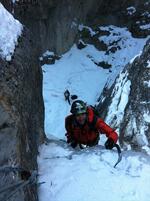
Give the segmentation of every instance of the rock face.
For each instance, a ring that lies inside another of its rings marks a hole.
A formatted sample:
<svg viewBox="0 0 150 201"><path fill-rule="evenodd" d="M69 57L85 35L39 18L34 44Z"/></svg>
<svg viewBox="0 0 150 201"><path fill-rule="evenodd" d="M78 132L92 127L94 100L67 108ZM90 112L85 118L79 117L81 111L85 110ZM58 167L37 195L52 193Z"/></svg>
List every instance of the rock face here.
<svg viewBox="0 0 150 201"><path fill-rule="evenodd" d="M15 17L19 19L19 21L27 26L33 33L35 39L40 45L42 53L48 49L58 54L63 53L69 49L72 46L76 39L78 31L78 24L82 22L84 24L86 17L88 13L95 9L95 5L100 1L96 0L81 0L77 1L69 0L44 0L40 1L23 1L19 2L14 5Z"/></svg>
<svg viewBox="0 0 150 201"><path fill-rule="evenodd" d="M150 138L150 84L149 80L150 72L150 39L146 45L141 55L136 57L136 58L132 63L127 65L117 78L113 86L108 90L106 86L100 99L99 110L100 113L105 120L120 133L120 143L126 147L130 144L132 148L137 149L144 149L149 150Z"/></svg>
<svg viewBox="0 0 150 201"><path fill-rule="evenodd" d="M19 42L12 59L9 63L1 59L0 60L0 128L0 166L19 166L23 168L28 171L35 170L37 169L37 164L36 160L38 151L38 147L43 141L45 137L44 134L43 121L44 123L44 109L42 95L42 73L38 61L38 49L33 42L29 33L25 28L22 35L19 39ZM28 200L33 201L37 200L37 197L35 185L32 187L24 188L24 190L17 192L12 200L18 201L22 200ZM1 175L0 188L16 182L21 180L20 175L15 175L11 172L10 174L5 174L2 171Z"/></svg>
<svg viewBox="0 0 150 201"><path fill-rule="evenodd" d="M120 0L118 3L118 0L110 1L112 0L108 0L100 2L97 5L97 11L94 13L89 14L86 23L92 26L99 24L100 25L106 25L110 24L123 27L126 26L130 31L134 37L145 37L149 35L150 33L150 29L145 28L147 27L147 26L150 22L150 2L147 0L140 0L142 1L136 0L129 0L131 1L125 0Z"/></svg>
<svg viewBox="0 0 150 201"><path fill-rule="evenodd" d="M22 23L28 27L33 34L35 40L39 45L41 49L41 53L47 50L53 51L57 54L61 54L68 50L78 38L78 25L83 23L92 27L96 27L102 25L106 25L110 24L118 26L127 26L131 32L135 37L145 37L150 34L150 29L146 29L146 27L150 21L150 17L149 8L150 4L148 0L143 0L139 1L135 0L130 1L126 0L120 0L118 4L118 0L113 1L109 0L80 0L76 1L70 0L41 0L43 1L35 0L25 0L17 1L13 4L11 0L2 0L2 3L6 6L9 11L13 12L16 18Z"/></svg>
<svg viewBox="0 0 150 201"><path fill-rule="evenodd" d="M68 50L78 38L78 25L83 23L92 27L96 27L102 25L106 25L110 24L118 26L124 26L128 27L132 34L136 37L145 37L150 34L150 29L146 29L146 27L150 21L150 17L149 8L150 4L148 0L120 0L118 3L118 0L110 1L112 0L80 0L76 1L70 0L41 0L43 1L35 0L28 0L16 1L14 5L8 0L1 0L9 9L13 11L15 16L19 21L27 26L33 34L35 40L41 48L41 52L48 50L53 51L57 54L61 54Z"/></svg>

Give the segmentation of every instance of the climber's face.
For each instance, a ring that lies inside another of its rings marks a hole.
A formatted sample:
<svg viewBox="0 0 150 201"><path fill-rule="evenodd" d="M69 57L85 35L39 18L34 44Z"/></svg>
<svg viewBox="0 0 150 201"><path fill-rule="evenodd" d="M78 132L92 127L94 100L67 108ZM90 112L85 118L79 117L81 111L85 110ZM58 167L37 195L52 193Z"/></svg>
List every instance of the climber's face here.
<svg viewBox="0 0 150 201"><path fill-rule="evenodd" d="M81 113L83 114L79 114L75 115L76 120L80 125L84 125L86 121L87 117L87 114L85 113Z"/></svg>

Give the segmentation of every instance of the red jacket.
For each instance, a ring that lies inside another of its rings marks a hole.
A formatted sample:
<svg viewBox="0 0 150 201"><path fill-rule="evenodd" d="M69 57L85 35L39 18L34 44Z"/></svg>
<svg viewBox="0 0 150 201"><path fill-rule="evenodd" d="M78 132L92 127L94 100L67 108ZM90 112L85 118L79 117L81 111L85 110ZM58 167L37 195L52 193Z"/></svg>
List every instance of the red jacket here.
<svg viewBox="0 0 150 201"><path fill-rule="evenodd" d="M67 140L68 142L73 140L74 141L80 144L85 144L85 145L89 144L93 142L98 138L100 133L107 134L105 135L109 138L112 138L114 141L116 143L118 139L118 136L116 132L111 128L100 118L95 116L92 108L90 107L88 107L87 113L87 120L84 126L81 127L76 121L73 115L70 115L66 117L65 122L65 127L67 132L66 137L67 135ZM95 121L94 123L92 122Z"/></svg>

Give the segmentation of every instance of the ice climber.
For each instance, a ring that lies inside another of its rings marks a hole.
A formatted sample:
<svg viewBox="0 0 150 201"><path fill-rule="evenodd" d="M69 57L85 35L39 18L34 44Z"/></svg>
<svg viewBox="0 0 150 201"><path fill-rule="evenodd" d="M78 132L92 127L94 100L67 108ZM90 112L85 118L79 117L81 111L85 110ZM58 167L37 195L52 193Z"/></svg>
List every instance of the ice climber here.
<svg viewBox="0 0 150 201"><path fill-rule="evenodd" d="M79 144L80 148L84 148L86 146L94 146L98 144L100 138L100 134L105 134L108 138L105 143L105 148L108 149L112 149L117 141L118 139L118 134L100 118L96 115L95 114L93 109L91 106L87 106L86 103L81 100L77 100L72 103L72 104L70 112L73 113L65 118L65 126L67 133L66 132L67 142L72 146L70 147L75 148Z"/></svg>

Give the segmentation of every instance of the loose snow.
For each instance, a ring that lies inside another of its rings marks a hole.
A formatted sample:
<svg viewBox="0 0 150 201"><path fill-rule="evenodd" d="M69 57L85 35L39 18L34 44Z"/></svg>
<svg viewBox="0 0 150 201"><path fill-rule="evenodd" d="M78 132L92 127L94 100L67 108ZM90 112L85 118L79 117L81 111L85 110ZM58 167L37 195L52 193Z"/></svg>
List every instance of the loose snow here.
<svg viewBox="0 0 150 201"><path fill-rule="evenodd" d="M144 201L149 200L150 193L149 189L150 183L150 169L149 158L140 153L129 152L127 156L126 152L122 154L124 155L123 159L116 169L112 168L117 159L117 154L115 150L107 151L100 146L88 149L75 151L68 148L67 145L52 142L48 145L43 145L40 150L40 155L38 159L39 169L39 182L46 182L43 184L41 184L39 191L39 200L42 201L94 201L98 200L103 201Z"/></svg>
<svg viewBox="0 0 150 201"><path fill-rule="evenodd" d="M21 35L23 27L19 21L15 19L14 18L4 7L0 2L0 56L8 61L10 61L15 49L15 47L17 44L18 37Z"/></svg>

